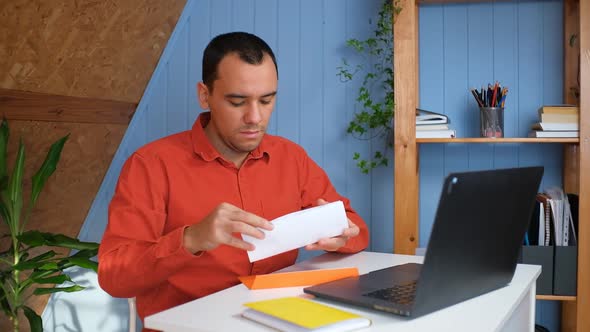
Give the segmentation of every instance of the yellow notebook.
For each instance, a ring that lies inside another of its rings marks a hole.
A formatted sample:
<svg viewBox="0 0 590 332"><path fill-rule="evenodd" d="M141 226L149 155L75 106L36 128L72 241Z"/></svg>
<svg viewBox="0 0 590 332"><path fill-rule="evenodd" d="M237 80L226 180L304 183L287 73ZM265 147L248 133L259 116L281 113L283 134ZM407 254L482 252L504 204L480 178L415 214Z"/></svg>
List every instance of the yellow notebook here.
<svg viewBox="0 0 590 332"><path fill-rule="evenodd" d="M244 305L249 308L242 313L242 316L281 331L288 332L312 331L319 332L340 331L338 332L351 331L370 326L371 321L367 318L306 299L297 297L286 297L275 299L245 303Z"/></svg>

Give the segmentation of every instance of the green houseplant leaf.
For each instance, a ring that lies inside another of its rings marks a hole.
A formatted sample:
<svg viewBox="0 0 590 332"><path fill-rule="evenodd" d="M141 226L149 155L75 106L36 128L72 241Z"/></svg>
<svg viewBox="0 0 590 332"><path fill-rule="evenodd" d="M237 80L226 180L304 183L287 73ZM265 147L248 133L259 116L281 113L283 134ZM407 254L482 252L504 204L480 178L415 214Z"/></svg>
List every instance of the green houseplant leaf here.
<svg viewBox="0 0 590 332"><path fill-rule="evenodd" d="M69 137L69 134L52 144L44 162L36 174L32 177L32 194L30 200L30 204L34 205L41 191L50 175L53 174L56 169L56 166L60 158L61 152L65 143Z"/></svg>
<svg viewBox="0 0 590 332"><path fill-rule="evenodd" d="M60 234L55 234L47 233L36 231L28 231L19 235L19 240L30 247L47 246L53 246L65 248L78 250L89 249L93 250L98 248L98 244L91 242L82 242L77 239L73 238Z"/></svg>
<svg viewBox="0 0 590 332"><path fill-rule="evenodd" d="M25 156L24 147L21 140L20 141L15 163L12 174L8 182L8 187L1 192L2 200L5 204L8 212L7 221L10 230L13 235L18 233L18 224L20 220L20 216L22 207L22 180L24 169L24 164Z"/></svg>
<svg viewBox="0 0 590 332"><path fill-rule="evenodd" d="M60 292L76 292L84 289L86 288L79 285L72 285L74 286L64 287L43 288L37 288L33 293L33 294L38 295L50 294Z"/></svg>
<svg viewBox="0 0 590 332"><path fill-rule="evenodd" d="M25 148L22 140L20 140L12 172L8 172L7 159L9 128L5 118L0 125L0 217L8 227L9 234L3 237L11 240L11 247L0 253L0 309L12 320L14 332L20 331L19 312L23 313L28 321L31 331L42 331L42 318L32 309L25 304L25 300L31 295L42 295L60 292L76 292L85 288L74 282L64 271L69 268L76 266L97 271L98 265L93 259L98 253L98 243L86 242L60 234L55 234L33 230L24 231L26 222L46 183L56 169L63 149L69 135L64 136L52 144L42 164L31 180L31 192L28 204L23 205L23 183L25 164ZM50 249L38 254L39 248L52 247L72 250L73 254L65 255ZM34 284L50 286L32 289Z"/></svg>
<svg viewBox="0 0 590 332"><path fill-rule="evenodd" d="M30 307L26 306L23 308L25 316L28 319L31 330L31 332L42 332L42 320L40 316L33 310Z"/></svg>

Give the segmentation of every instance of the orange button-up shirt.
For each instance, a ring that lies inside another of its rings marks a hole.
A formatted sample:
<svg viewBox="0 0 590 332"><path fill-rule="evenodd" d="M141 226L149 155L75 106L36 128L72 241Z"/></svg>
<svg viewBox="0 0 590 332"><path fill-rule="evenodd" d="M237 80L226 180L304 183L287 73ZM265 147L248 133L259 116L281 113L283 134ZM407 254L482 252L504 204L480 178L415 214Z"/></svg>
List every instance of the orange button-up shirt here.
<svg viewBox="0 0 590 332"><path fill-rule="evenodd" d="M114 196L109 207L109 221L99 249L99 283L104 290L115 297L136 297L138 314L143 317L238 284L237 276L269 273L293 264L299 251L294 250L250 264L246 251L224 245L198 255L193 255L183 247L183 232L186 227L200 221L223 201L270 220L288 213L315 206L319 197L329 201L343 200L348 217L360 228L360 233L337 251L344 253L359 252L367 247L369 236L366 225L359 215L352 209L348 200L338 194L324 171L297 144L280 137L265 135L259 147L252 151L239 169L221 156L208 140L203 129L209 119L210 113L202 113L190 130L160 139L141 148L128 159L122 168Z"/></svg>

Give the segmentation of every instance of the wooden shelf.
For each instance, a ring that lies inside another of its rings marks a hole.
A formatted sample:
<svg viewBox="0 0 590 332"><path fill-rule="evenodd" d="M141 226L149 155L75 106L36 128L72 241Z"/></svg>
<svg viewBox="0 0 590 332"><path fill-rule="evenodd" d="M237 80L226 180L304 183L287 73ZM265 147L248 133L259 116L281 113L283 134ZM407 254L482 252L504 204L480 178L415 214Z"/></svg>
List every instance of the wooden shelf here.
<svg viewBox="0 0 590 332"><path fill-rule="evenodd" d="M416 139L416 143L579 143L579 138L520 138L516 137L514 138L420 138Z"/></svg>
<svg viewBox="0 0 590 332"><path fill-rule="evenodd" d="M539 300L545 300L564 301L576 301L576 296L565 296L547 295L536 295L536 299Z"/></svg>

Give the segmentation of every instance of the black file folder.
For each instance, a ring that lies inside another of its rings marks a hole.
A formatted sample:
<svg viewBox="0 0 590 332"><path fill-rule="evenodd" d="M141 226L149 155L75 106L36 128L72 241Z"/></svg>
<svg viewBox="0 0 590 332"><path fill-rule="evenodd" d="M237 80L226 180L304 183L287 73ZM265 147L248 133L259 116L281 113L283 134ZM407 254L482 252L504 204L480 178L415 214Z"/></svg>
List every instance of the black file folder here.
<svg viewBox="0 0 590 332"><path fill-rule="evenodd" d="M576 284L577 286L577 261L578 249L576 240L578 233L577 231L578 227L578 195L572 194L567 194L572 217L572 226L569 230L569 246L559 246L555 247L554 258L554 268L553 295L574 296L577 294Z"/></svg>
<svg viewBox="0 0 590 332"><path fill-rule="evenodd" d="M577 294L576 284L577 286L577 254L578 246L556 246L554 254L553 289L553 295L574 296Z"/></svg>
<svg viewBox="0 0 590 332"><path fill-rule="evenodd" d="M553 264L554 254L554 246L523 246L519 260L520 263L525 264L540 265L542 268L541 274L537 280L536 289L536 295L553 295L553 282L554 268Z"/></svg>

